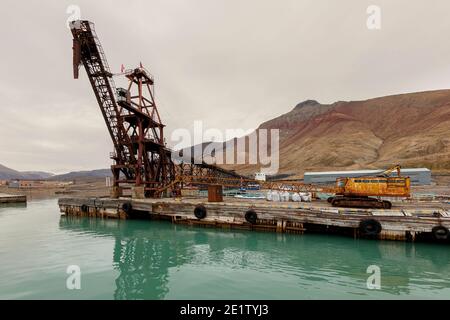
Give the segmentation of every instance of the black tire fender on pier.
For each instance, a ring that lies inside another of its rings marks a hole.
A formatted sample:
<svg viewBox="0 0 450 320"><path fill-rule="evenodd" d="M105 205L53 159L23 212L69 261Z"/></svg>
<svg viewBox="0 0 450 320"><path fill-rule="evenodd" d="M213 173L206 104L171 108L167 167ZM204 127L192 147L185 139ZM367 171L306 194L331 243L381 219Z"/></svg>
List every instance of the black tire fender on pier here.
<svg viewBox="0 0 450 320"><path fill-rule="evenodd" d="M256 224L257 222L257 214L253 209L249 209L245 214L245 219L248 223L252 224Z"/></svg>
<svg viewBox="0 0 450 320"><path fill-rule="evenodd" d="M84 203L81 207L81 211L84 213L87 213L89 209L90 208L86 205Z"/></svg>
<svg viewBox="0 0 450 320"><path fill-rule="evenodd" d="M449 238L449 231L446 227L442 226L437 226L432 229L432 234L435 240L448 240Z"/></svg>
<svg viewBox="0 0 450 320"><path fill-rule="evenodd" d="M130 214L132 212L133 208L131 203L130 202L126 202L122 204L122 209L125 213Z"/></svg>
<svg viewBox="0 0 450 320"><path fill-rule="evenodd" d="M377 220L372 219L368 219L366 220L362 220L360 223L359 228L361 232L365 235L370 236L375 236L379 234L382 230L382 226L381 225Z"/></svg>
<svg viewBox="0 0 450 320"><path fill-rule="evenodd" d="M202 205L197 205L194 210L194 214L197 219L201 220L205 218L206 218L207 214L207 209Z"/></svg>

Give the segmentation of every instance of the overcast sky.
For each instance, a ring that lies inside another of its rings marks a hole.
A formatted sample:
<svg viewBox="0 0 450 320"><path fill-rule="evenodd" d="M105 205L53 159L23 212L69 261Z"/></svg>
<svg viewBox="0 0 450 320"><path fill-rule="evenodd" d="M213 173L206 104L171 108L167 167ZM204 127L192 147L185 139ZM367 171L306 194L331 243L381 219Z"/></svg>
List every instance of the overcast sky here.
<svg viewBox="0 0 450 320"><path fill-rule="evenodd" d="M0 163L17 170L42 170L56 173L109 167L112 145L84 69L80 69L80 80L72 79L72 37L65 25L68 16L67 7L72 4L81 7L81 18L93 21L113 72L119 72L121 64L132 68L142 61L156 79L156 98L163 121L168 125L166 137L176 128L192 128L194 120L203 120L205 127L223 130L230 128L254 129L262 122L289 111L299 102L308 99L329 103L339 100L357 100L392 94L446 88L450 88L450 18L450 2L446 0L341 0L210 0L80 1L42 0L38 1L2 0L0 70ZM381 30L367 29L367 7L373 4L381 7Z"/></svg>

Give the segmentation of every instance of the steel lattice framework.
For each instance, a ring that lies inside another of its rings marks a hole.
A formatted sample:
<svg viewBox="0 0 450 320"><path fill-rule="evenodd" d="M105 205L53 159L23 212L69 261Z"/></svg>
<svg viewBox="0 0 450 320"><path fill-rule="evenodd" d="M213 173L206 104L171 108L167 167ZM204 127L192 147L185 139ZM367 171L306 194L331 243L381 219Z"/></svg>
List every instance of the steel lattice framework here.
<svg viewBox="0 0 450 320"><path fill-rule="evenodd" d="M126 188L130 186L143 187L145 197L159 197L170 189L180 188L179 177L184 175L201 176L232 177L241 177L236 174L206 163L194 164L192 160L176 166L171 159L172 151L166 147L164 136L164 125L161 120L154 98L154 80L150 73L141 64L137 69L129 70L122 74L129 80L128 89L117 89L103 49L97 36L92 22L79 20L71 23L71 29L73 37L73 66L74 78L78 80L79 72L79 66L83 64L96 97L112 140L115 150L110 156L115 161L111 167L113 174L113 186Z"/></svg>
<svg viewBox="0 0 450 320"><path fill-rule="evenodd" d="M216 174L208 175L187 175L177 176L177 180L173 182L173 186L178 183L182 186L196 186L219 185L230 188L239 188L241 187L246 188L252 184L257 184L261 189L270 190L286 191L304 193L304 192L311 193L336 193L336 189L333 187L311 185L293 181L263 181L236 177L222 176Z"/></svg>

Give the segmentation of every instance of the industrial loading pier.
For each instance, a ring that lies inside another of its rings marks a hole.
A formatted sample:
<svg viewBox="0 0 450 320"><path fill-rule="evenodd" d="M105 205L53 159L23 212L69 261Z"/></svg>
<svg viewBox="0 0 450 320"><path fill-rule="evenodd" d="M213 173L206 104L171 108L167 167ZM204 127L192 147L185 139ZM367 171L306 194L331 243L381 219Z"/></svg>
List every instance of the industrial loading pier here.
<svg viewBox="0 0 450 320"><path fill-rule="evenodd" d="M161 219L183 224L271 231L289 233L320 232L340 233L356 237L409 241L428 240L450 243L450 206L448 201L422 203L410 198L410 177L400 177L400 167L396 166L377 175L361 178L338 178L336 187L317 186L289 181L256 181L207 163L196 164L191 158L176 164L172 158L173 152L164 144L164 125L160 117L154 97L154 78L142 65L117 75L111 73L102 47L91 22L87 21L73 21L71 25L73 40L73 68L75 78L79 78L79 65L84 66L115 148L111 156L112 161L113 185L110 198L59 198L60 211L68 218L82 216L100 218L135 219ZM235 190L256 184L264 191L287 193L287 202L270 202L260 197L234 198L223 198L223 188ZM296 201L289 202L290 192L297 196L307 194L310 199L317 199L318 195L329 194L328 199L302 202ZM128 80L128 88L115 88L114 76L125 76ZM398 177L390 177L389 172L398 169ZM201 195L201 190L208 188L208 199ZM385 196L397 198L385 200ZM124 194L129 190L129 198ZM194 191L189 196L187 191Z"/></svg>
<svg viewBox="0 0 450 320"><path fill-rule="evenodd" d="M0 193L0 204L13 203L24 203L28 200L27 199L25 195L16 195L6 194Z"/></svg>

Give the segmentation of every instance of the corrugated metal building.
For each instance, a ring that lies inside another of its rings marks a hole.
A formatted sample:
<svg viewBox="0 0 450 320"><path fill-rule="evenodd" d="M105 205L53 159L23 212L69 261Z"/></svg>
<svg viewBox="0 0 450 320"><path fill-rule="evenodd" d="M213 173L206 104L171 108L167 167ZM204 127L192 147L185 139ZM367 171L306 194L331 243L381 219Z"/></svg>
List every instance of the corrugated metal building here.
<svg viewBox="0 0 450 320"><path fill-rule="evenodd" d="M357 171L342 171L320 172L306 172L304 175L304 182L308 184L324 184L335 183L336 178L345 177L350 177L371 176L379 174L384 170L359 170ZM411 179L411 183L415 185L427 185L431 184L431 170L424 168L406 168L401 170L401 175L405 176L409 176ZM396 171L391 174L391 176L398 176Z"/></svg>
<svg viewBox="0 0 450 320"><path fill-rule="evenodd" d="M8 186L10 187L8 188L19 188L20 184L19 185L19 181L15 180L16 181L10 181Z"/></svg>

